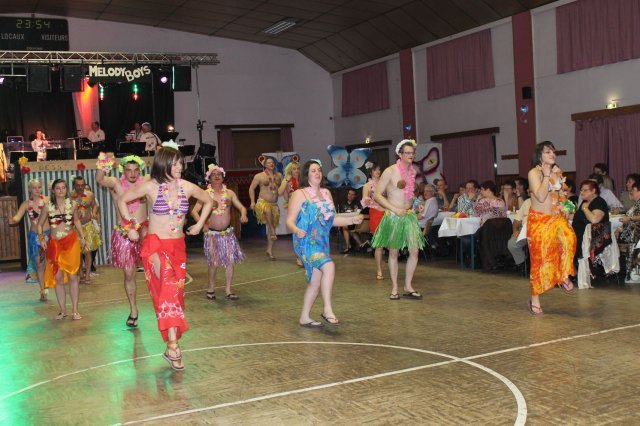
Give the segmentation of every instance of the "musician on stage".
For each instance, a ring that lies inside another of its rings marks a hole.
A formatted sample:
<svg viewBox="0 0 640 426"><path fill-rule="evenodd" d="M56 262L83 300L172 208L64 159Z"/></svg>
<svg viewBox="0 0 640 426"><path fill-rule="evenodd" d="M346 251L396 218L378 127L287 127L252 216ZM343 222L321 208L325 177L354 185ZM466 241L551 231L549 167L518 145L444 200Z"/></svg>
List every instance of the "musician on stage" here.
<svg viewBox="0 0 640 426"><path fill-rule="evenodd" d="M87 138L88 138L91 143L93 143L104 142L106 138L105 132L100 128L100 123L97 121L95 121L91 123L91 127L92 129L89 133Z"/></svg>
<svg viewBox="0 0 640 426"><path fill-rule="evenodd" d="M151 123L146 122L141 125L142 131L139 141L145 143L145 151L150 152L155 152L161 143L160 138L156 134L151 131Z"/></svg>
<svg viewBox="0 0 640 426"><path fill-rule="evenodd" d="M39 128L36 132L36 138L32 142L32 148L34 152L37 152L37 161L46 161L46 150L50 143L45 139L45 135Z"/></svg>

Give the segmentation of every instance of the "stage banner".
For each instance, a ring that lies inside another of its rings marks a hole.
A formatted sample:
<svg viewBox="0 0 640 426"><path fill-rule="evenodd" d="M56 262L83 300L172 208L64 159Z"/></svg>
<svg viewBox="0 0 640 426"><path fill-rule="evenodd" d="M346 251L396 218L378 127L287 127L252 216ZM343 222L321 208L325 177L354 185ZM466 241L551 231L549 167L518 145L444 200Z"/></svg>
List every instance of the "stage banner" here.
<svg viewBox="0 0 640 426"><path fill-rule="evenodd" d="M435 179L443 178L442 171L442 146L438 143L429 143L425 144L417 144L414 160L414 167L416 170L416 182L420 183L425 181L432 184Z"/></svg>
<svg viewBox="0 0 640 426"><path fill-rule="evenodd" d="M100 82L105 83L136 83L149 82L152 77L152 72L150 67L146 65L139 66L131 65L88 65L88 71L89 81L91 84Z"/></svg>

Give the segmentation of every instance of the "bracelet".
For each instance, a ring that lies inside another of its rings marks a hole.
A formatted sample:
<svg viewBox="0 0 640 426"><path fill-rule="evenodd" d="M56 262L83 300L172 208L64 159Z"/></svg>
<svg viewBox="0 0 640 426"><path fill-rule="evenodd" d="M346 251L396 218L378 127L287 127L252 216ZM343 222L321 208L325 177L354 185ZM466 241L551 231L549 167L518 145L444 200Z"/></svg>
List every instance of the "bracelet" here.
<svg viewBox="0 0 640 426"><path fill-rule="evenodd" d="M127 220L123 218L120 225L123 231L127 233L131 230L134 229L134 230L138 230L141 226L134 218Z"/></svg>
<svg viewBox="0 0 640 426"><path fill-rule="evenodd" d="M550 178L550 175L544 175L543 173L543 177Z"/></svg>

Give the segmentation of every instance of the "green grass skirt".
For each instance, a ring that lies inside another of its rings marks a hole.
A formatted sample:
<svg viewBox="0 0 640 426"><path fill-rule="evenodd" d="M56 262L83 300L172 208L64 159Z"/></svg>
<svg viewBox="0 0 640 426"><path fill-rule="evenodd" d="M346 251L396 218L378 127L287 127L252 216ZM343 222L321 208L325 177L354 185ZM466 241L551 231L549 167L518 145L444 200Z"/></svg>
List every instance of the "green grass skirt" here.
<svg viewBox="0 0 640 426"><path fill-rule="evenodd" d="M415 213L412 211L401 217L386 211L374 235L371 243L372 247L376 248L380 247L392 249L401 249L406 247L410 249L422 249L426 243L420 227Z"/></svg>

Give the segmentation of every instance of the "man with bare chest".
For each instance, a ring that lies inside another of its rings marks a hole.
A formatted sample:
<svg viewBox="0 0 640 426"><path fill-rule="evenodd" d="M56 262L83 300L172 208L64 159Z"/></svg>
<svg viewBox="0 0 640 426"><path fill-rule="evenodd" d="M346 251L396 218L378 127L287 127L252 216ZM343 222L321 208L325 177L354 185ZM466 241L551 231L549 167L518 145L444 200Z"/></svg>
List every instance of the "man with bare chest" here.
<svg viewBox="0 0 640 426"><path fill-rule="evenodd" d="M116 224L111 236L111 249L110 256L112 265L123 270L125 290L130 304L130 314L126 322L127 327L137 327L138 319L138 311L136 301L136 281L135 276L140 257L141 242L148 230L148 219L146 198L142 197L127 204L128 213L134 220L134 225L128 224L123 224L121 212L116 208ZM119 170L122 174L120 178L105 176L110 172L114 159L108 156L98 160L98 170L96 174L96 182L101 186L108 189L115 205L120 197L129 189L140 185L148 180L147 176L141 178L141 171L145 166L144 162L139 156L131 155L120 160ZM132 241L127 237L131 226L137 227L141 237L139 241Z"/></svg>
<svg viewBox="0 0 640 426"><path fill-rule="evenodd" d="M386 210L373 238L372 243L372 248L385 247L389 249L389 269L392 282L391 300L398 300L400 296L398 290L398 251L406 247L409 251L409 258L406 265L404 291L402 296L411 299L421 299L422 295L412 287L412 279L418 262L418 251L424 247L425 242L415 213L412 209L414 194L416 172L412 165L415 153L416 142L406 139L397 144L396 153L399 157L395 165L387 167L380 178L374 197L375 201Z"/></svg>
<svg viewBox="0 0 640 426"><path fill-rule="evenodd" d="M264 171L255 175L252 181L249 189L249 193L251 204L250 208L255 211L257 223L267 225L267 247L266 254L270 259L275 260L272 249L275 240L277 240L276 229L279 223L280 215L278 204L278 192L282 179L282 175L276 171L276 163L274 157L268 157L263 161ZM259 185L259 194L258 201L255 203L255 190Z"/></svg>
<svg viewBox="0 0 640 426"><path fill-rule="evenodd" d="M245 258L235 235L234 229L231 225L231 213L230 209L231 204L240 211L240 223L247 223L247 210L240 202L236 194L224 185L225 172L223 168L212 164L208 168L206 179L208 183L207 192L212 199L217 202L218 207L212 211L206 223L207 227L204 237L204 248L209 267L208 272L208 287L206 295L207 299L216 300L215 289L215 278L217 267L225 267L225 299L230 300L236 300L240 298L232 291L231 286L234 270L234 265L242 262ZM199 213L202 207L199 202L195 207L192 214L197 222L200 218Z"/></svg>
<svg viewBox="0 0 640 426"><path fill-rule="evenodd" d="M94 210L96 209L95 196L92 192L85 189L86 185L84 178L80 176L76 176L73 180L73 190L69 197L78 204L77 210L83 230L85 236L86 244L82 252L84 257L84 274L81 280L86 284L90 284L92 259L92 252L98 249L102 243L100 227L94 219Z"/></svg>

